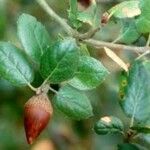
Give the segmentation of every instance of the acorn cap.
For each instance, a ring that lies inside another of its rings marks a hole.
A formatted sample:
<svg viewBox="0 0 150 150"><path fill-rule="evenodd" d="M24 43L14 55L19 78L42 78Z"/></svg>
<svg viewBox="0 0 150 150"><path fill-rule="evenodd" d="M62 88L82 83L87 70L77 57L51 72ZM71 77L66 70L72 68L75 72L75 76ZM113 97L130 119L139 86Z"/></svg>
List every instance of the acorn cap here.
<svg viewBox="0 0 150 150"><path fill-rule="evenodd" d="M32 97L25 103L24 110L24 124L26 135L27 140L29 144L32 144L34 140L35 140L47 125L52 116L53 110L51 103L49 100L48 96L46 94L42 93L43 94L36 95Z"/></svg>

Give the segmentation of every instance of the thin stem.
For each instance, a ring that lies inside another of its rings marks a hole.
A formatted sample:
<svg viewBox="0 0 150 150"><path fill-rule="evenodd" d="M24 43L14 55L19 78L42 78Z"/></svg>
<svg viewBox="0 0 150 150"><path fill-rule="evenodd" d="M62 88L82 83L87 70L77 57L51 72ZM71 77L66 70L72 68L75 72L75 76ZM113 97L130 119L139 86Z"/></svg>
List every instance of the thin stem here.
<svg viewBox="0 0 150 150"><path fill-rule="evenodd" d="M142 54L138 57L135 59L138 60L144 57L149 54L150 54L150 50L148 50Z"/></svg>
<svg viewBox="0 0 150 150"><path fill-rule="evenodd" d="M66 21L53 11L53 9L49 6L45 0L36 0L38 3L47 13L51 17L63 27L67 34L71 36L82 40L83 42L96 48L108 47L109 48L114 49L127 50L140 53L143 53L150 49L149 47L142 47L130 46L121 44L117 44L108 42L100 41L92 39L83 38L81 37L85 34L80 34L72 28L70 26Z"/></svg>
<svg viewBox="0 0 150 150"><path fill-rule="evenodd" d="M56 90L49 86L49 90L55 93L56 95L58 92Z"/></svg>
<svg viewBox="0 0 150 150"><path fill-rule="evenodd" d="M83 34L78 34L80 33L76 34L76 35L78 39L83 40L91 38L100 30L100 27L97 27L97 28L89 30L89 31Z"/></svg>
<svg viewBox="0 0 150 150"><path fill-rule="evenodd" d="M27 84L30 89L35 92L37 92L38 89L34 87L29 83Z"/></svg>
<svg viewBox="0 0 150 150"><path fill-rule="evenodd" d="M110 43L116 43L121 39L123 35L119 36L114 40Z"/></svg>
<svg viewBox="0 0 150 150"><path fill-rule="evenodd" d="M66 22L65 19L61 18L58 14L56 14L53 10L47 3L45 0L36 0L38 3L47 13L48 14L54 19L57 21L55 22L58 22L65 30L69 35L71 35L75 32L74 31Z"/></svg>
<svg viewBox="0 0 150 150"><path fill-rule="evenodd" d="M150 33L147 40L146 46L147 48L150 44Z"/></svg>
<svg viewBox="0 0 150 150"><path fill-rule="evenodd" d="M81 34L75 30L68 24L67 23L64 18L62 18L57 14L53 11L53 9L49 6L45 0L36 0L38 3L47 13L51 17L63 27L67 34L78 39L85 39L90 38L94 35L95 35L96 32L100 29L99 27L95 29L93 29L86 33L82 34Z"/></svg>
<svg viewBox="0 0 150 150"><path fill-rule="evenodd" d="M150 42L150 34L149 34L146 45L147 50L143 53L144 54L138 55L140 56L135 59L138 60L144 57L149 54L150 54L150 46L149 48Z"/></svg>
<svg viewBox="0 0 150 150"><path fill-rule="evenodd" d="M145 51L150 50L150 48L148 47L141 47L131 46L120 44L116 44L108 42L102 41L91 39L85 39L87 40L83 40L83 42L88 44L89 45L94 46L94 47L99 49L100 48L107 47L114 50L126 50L133 51L141 53L147 52Z"/></svg>
<svg viewBox="0 0 150 150"><path fill-rule="evenodd" d="M120 36L118 37L114 40L110 43L116 43L122 38Z"/></svg>

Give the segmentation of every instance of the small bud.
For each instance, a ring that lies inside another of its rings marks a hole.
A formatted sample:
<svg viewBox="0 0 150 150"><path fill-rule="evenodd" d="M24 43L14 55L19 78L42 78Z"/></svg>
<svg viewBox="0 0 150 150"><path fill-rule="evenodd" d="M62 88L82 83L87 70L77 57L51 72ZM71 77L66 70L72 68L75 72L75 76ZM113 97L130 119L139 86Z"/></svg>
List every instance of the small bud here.
<svg viewBox="0 0 150 150"><path fill-rule="evenodd" d="M108 22L110 18L109 14L106 12L102 15L101 22L103 26L108 23Z"/></svg>
<svg viewBox="0 0 150 150"><path fill-rule="evenodd" d="M32 144L33 142L39 135L47 125L52 116L53 110L51 103L49 100L48 96L46 94L42 93L42 94L37 95L30 98L26 103L24 107L24 124L26 135L27 140L29 144Z"/></svg>

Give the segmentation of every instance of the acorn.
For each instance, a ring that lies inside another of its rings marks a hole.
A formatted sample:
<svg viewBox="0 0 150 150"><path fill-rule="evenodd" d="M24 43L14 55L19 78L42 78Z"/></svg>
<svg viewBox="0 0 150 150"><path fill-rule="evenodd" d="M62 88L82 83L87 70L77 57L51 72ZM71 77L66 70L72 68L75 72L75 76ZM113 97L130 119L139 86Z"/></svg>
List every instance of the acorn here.
<svg viewBox="0 0 150 150"><path fill-rule="evenodd" d="M43 130L44 130L52 116L53 112L53 108L49 99L47 95L48 94L42 93L38 95L36 95L32 97L25 103L24 110L24 125L27 141L30 144L32 144L34 140L38 137Z"/></svg>

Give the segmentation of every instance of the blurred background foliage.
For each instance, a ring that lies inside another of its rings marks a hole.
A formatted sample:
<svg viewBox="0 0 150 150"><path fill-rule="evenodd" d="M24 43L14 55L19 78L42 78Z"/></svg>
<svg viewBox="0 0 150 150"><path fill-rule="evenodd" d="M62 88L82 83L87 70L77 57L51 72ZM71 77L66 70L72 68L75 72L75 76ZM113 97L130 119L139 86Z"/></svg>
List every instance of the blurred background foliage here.
<svg viewBox="0 0 150 150"><path fill-rule="evenodd" d="M81 121L74 121L67 118L60 113L55 111L54 115L46 130L42 133L37 142L30 146L26 142L24 130L23 125L23 107L25 102L34 94L28 87L22 88L16 88L11 85L6 81L2 79L0 81L0 150L25 150L29 149L34 150L117 150L117 144L122 143L122 139L121 135L114 136L112 135L101 136L94 133L93 128L94 123L101 117L108 115L112 115L116 116L122 120L126 125L129 120L125 117L119 105L118 100L118 90L120 69L111 59L107 58L101 49L96 50L89 47L92 56L95 57L103 62L105 66L109 69L110 73L105 82L96 89L87 92L87 94L92 103L94 112L94 116L90 119ZM52 39L56 39L57 36L63 34L63 29L46 14L38 5L34 0L0 0L0 41L10 41L16 45L21 47L17 34L16 24L18 16L23 13L27 13L34 16L45 25ZM120 28L120 24L116 22L111 21L109 24L96 34L96 38L99 38L106 41L112 41L116 38L119 33ZM69 6L68 0L47 0L53 9L61 16L67 18L67 10ZM122 1L116 0L99 0L100 9L101 15L106 10L110 8L117 3ZM118 55L126 62L130 63L135 56L132 52L117 51ZM141 45L146 42L143 36L142 39L135 44ZM34 84L39 85L42 81L38 76ZM50 97L52 96L50 92Z"/></svg>

